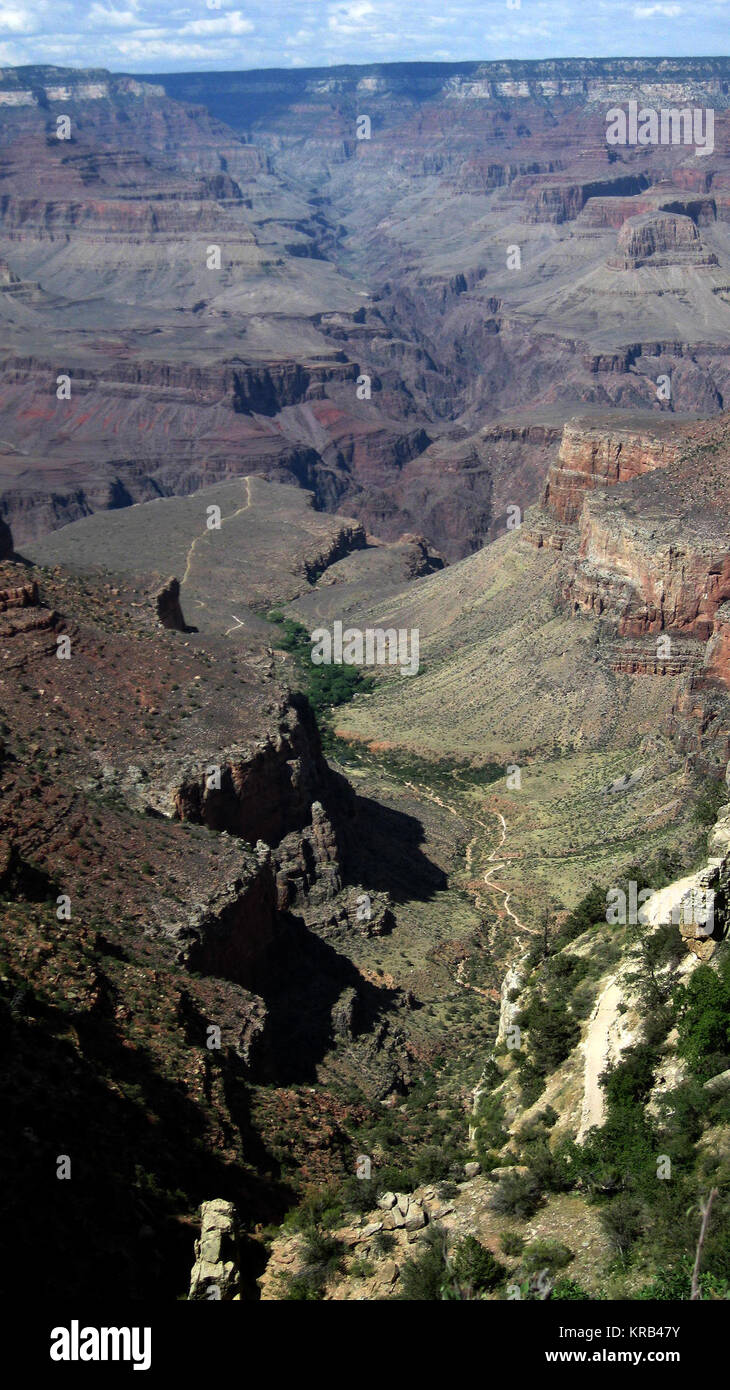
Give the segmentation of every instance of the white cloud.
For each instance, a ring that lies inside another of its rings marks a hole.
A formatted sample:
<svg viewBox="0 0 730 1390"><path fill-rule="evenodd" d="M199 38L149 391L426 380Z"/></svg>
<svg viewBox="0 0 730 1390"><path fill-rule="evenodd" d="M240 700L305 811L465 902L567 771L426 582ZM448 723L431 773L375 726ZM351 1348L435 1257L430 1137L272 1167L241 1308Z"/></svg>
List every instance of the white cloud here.
<svg viewBox="0 0 730 1390"><path fill-rule="evenodd" d="M316 36L314 31L310 29L301 29L286 39L285 43L287 47L297 47L311 42Z"/></svg>
<svg viewBox="0 0 730 1390"><path fill-rule="evenodd" d="M171 62L184 61L220 61L231 54L227 44L217 48L209 44L193 43L185 43L166 37L162 39L152 39L146 37L142 39L124 39L119 42L118 49L119 54L132 62L160 59Z"/></svg>
<svg viewBox="0 0 730 1390"><path fill-rule="evenodd" d="M656 3L658 4L640 5L635 6L633 11L635 18L640 19L652 18L658 16L669 18L677 17L683 13L683 8L680 4L672 3Z"/></svg>
<svg viewBox="0 0 730 1390"><path fill-rule="evenodd" d="M240 11L234 11L213 19L191 21L182 26L179 32L183 34L221 36L225 34L234 35L248 34L254 31L255 26L251 20L245 18Z"/></svg>
<svg viewBox="0 0 730 1390"><path fill-rule="evenodd" d="M138 6L123 10L116 10L95 2L91 7L89 14L89 22L94 29L111 29L128 30L134 27L139 23Z"/></svg>
<svg viewBox="0 0 730 1390"><path fill-rule="evenodd" d="M349 3L338 3L329 6L328 17L328 27L332 32L348 36L362 32L362 29L371 29L373 19L377 19L377 12L371 0L349 0Z"/></svg>
<svg viewBox="0 0 730 1390"><path fill-rule="evenodd" d="M37 20L29 9L21 6L7 6L3 5L0 9L0 31L22 34L35 32L38 26Z"/></svg>

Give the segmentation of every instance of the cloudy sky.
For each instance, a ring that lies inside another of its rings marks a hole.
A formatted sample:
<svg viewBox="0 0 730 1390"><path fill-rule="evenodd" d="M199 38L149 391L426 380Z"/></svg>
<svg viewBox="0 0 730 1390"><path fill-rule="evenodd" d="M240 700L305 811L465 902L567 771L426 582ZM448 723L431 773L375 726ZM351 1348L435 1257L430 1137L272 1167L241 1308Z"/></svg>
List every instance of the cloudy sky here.
<svg viewBox="0 0 730 1390"><path fill-rule="evenodd" d="M363 63L376 61L485 59L505 57L726 55L730 0L186 0L8 0L0 0L0 64L45 62L139 72Z"/></svg>

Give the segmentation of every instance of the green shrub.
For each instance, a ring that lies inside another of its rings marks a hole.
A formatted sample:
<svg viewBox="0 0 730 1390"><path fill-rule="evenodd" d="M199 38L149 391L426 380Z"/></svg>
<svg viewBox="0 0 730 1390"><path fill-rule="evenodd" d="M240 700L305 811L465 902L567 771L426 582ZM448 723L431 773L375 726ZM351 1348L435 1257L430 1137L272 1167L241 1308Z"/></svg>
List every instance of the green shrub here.
<svg viewBox="0 0 730 1390"><path fill-rule="evenodd" d="M522 1260L523 1267L527 1273L535 1273L543 1269L553 1272L563 1268L573 1260L575 1254L564 1243L555 1239L533 1240L525 1249Z"/></svg>
<svg viewBox="0 0 730 1390"><path fill-rule="evenodd" d="M321 1301L323 1297L324 1285L308 1271L297 1275L290 1275L285 1278L282 1288L283 1301Z"/></svg>
<svg viewBox="0 0 730 1390"><path fill-rule="evenodd" d="M295 656L302 679L303 687L315 712L321 716L332 706L338 706L351 700L356 692L369 689L373 683L371 678L363 675L358 667L347 665L313 665L311 658L312 644L310 634L304 625L283 615L280 611L274 610L267 616L280 630L276 645Z"/></svg>
<svg viewBox="0 0 730 1390"><path fill-rule="evenodd" d="M499 1182L490 1202L491 1209L499 1213L513 1215L521 1219L527 1219L534 1214L541 1202L541 1191L538 1183L533 1174L510 1173L503 1176Z"/></svg>
<svg viewBox="0 0 730 1390"><path fill-rule="evenodd" d="M303 1257L305 1265L310 1268L319 1268L328 1273L335 1272L341 1268L344 1251L343 1242L329 1234L312 1228L305 1235L303 1251Z"/></svg>
<svg viewBox="0 0 730 1390"><path fill-rule="evenodd" d="M612 1248L619 1257L625 1260L632 1247L644 1230L646 1217L641 1201L628 1194L620 1194L609 1203L600 1211L600 1220Z"/></svg>
<svg viewBox="0 0 730 1390"><path fill-rule="evenodd" d="M728 957L717 972L707 965L698 966L687 982L676 989L673 1000L676 1011L678 1031L677 1053L687 1061L691 1072L702 1079L707 1079L730 1066L730 961Z"/></svg>
<svg viewBox="0 0 730 1390"><path fill-rule="evenodd" d="M601 1296L588 1293L576 1280L565 1278L555 1282L551 1296L551 1301L592 1301Z"/></svg>
<svg viewBox="0 0 730 1390"><path fill-rule="evenodd" d="M724 778L708 778L698 792L693 809L693 817L696 823L704 828L709 828L715 823L719 809L729 799L728 788Z"/></svg>
<svg viewBox="0 0 730 1390"><path fill-rule="evenodd" d="M518 1054L519 1079L520 1083L520 1098L522 1107L526 1109L532 1106L539 1098L545 1088L546 1077L532 1062L525 1051Z"/></svg>
<svg viewBox="0 0 730 1390"><path fill-rule="evenodd" d="M571 996L571 1008L573 1016L578 1020L583 1021L590 1015L596 999L596 985L590 981L584 981L574 990Z"/></svg>
<svg viewBox="0 0 730 1390"><path fill-rule="evenodd" d="M566 1172L595 1194L608 1195L625 1190L632 1192L643 1190L650 1201L657 1201L659 1189L669 1185L657 1182L657 1154L667 1150L660 1148L654 1123L643 1107L651 1088L658 1058L654 1050L643 1043L624 1051L620 1061L607 1069L601 1079L607 1098L607 1117L603 1126L590 1132L583 1145L567 1144L561 1146L560 1161Z"/></svg>
<svg viewBox="0 0 730 1390"><path fill-rule="evenodd" d="M567 917L554 943L555 949L560 949L596 925L604 925L606 921L606 890L598 885L593 885Z"/></svg>
<svg viewBox="0 0 730 1390"><path fill-rule="evenodd" d="M525 1160L541 1191L554 1193L567 1191L573 1186L574 1178L572 1171L565 1161L565 1150L563 1145L552 1151L546 1141L539 1141L529 1146L525 1155Z"/></svg>
<svg viewBox="0 0 730 1390"><path fill-rule="evenodd" d="M344 1246L341 1241L311 1224L305 1231L302 1252L303 1268L296 1274L285 1277L283 1287L285 1301L318 1301L322 1299L328 1279L343 1268Z"/></svg>
<svg viewBox="0 0 730 1390"><path fill-rule="evenodd" d="M381 1180L376 1183L374 1178L362 1179L352 1176L344 1180L339 1189L339 1196L346 1212L362 1215L374 1209L376 1205L379 1192L386 1190Z"/></svg>
<svg viewBox="0 0 730 1390"><path fill-rule="evenodd" d="M694 1147L702 1132L704 1119L710 1111L712 1099L701 1083L692 1078L673 1090L665 1094L660 1103L659 1110L663 1148L671 1157L673 1162L680 1162L691 1167L694 1157Z"/></svg>
<svg viewBox="0 0 730 1390"><path fill-rule="evenodd" d="M502 1232L500 1239L500 1244L504 1253L509 1256L520 1256L525 1246L525 1239L517 1232L512 1231Z"/></svg>
<svg viewBox="0 0 730 1390"><path fill-rule="evenodd" d="M437 1301L441 1299L443 1286L448 1276L446 1234L441 1228L434 1226L429 1229L421 1242L419 1251L416 1255L405 1262L401 1270L401 1286L400 1299L408 1301Z"/></svg>
<svg viewBox="0 0 730 1390"><path fill-rule="evenodd" d="M518 1017L517 1021L520 1027L526 1027L528 1031L528 1042L530 1058L536 1071L543 1076L550 1074L565 1060L580 1039L580 1028L577 1022L566 1010L562 987L557 983L553 983L553 991L549 993L544 989L534 995L527 1006Z"/></svg>
<svg viewBox="0 0 730 1390"><path fill-rule="evenodd" d="M282 1223L285 1230L292 1232L308 1232L314 1228L331 1228L342 1224L345 1216L345 1208L339 1190L332 1185L306 1193L297 1207L290 1209L286 1214Z"/></svg>
<svg viewBox="0 0 730 1390"><path fill-rule="evenodd" d="M459 1243L454 1254L452 1265L454 1277L460 1286L477 1293L492 1291L506 1278L507 1270L495 1256L472 1235L467 1235Z"/></svg>
<svg viewBox="0 0 730 1390"><path fill-rule="evenodd" d="M478 1157L485 1168L491 1167L492 1160L508 1141L509 1135L504 1124L505 1113L503 1099L496 1094L482 1093L479 1099L475 1119L475 1145Z"/></svg>
<svg viewBox="0 0 730 1390"><path fill-rule="evenodd" d="M605 1090L609 1109L624 1108L638 1103L643 1104L652 1088L657 1060L656 1052L646 1044L641 1043L625 1050L618 1065L610 1066L601 1078L601 1083Z"/></svg>

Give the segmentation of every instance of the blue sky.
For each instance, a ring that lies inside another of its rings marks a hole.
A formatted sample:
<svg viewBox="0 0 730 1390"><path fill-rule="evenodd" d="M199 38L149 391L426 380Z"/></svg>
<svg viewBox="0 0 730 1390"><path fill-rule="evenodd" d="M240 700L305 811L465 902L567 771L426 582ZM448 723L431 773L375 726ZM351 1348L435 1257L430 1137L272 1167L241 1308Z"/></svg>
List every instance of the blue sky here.
<svg viewBox="0 0 730 1390"><path fill-rule="evenodd" d="M726 55L730 0L518 0L409 0L186 0L30 0L0 0L0 65L41 62L139 72L284 66L289 67L384 61L531 58L558 56Z"/></svg>

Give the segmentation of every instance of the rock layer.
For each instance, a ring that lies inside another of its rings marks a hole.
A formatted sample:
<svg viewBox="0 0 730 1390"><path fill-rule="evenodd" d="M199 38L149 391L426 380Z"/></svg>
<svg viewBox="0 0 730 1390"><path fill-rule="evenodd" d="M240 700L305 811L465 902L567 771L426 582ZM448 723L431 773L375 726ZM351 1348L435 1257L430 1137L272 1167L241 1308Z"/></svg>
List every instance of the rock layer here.
<svg viewBox="0 0 730 1390"><path fill-rule="evenodd" d="M614 418L601 421L574 418L565 425L556 460L549 469L541 503L559 522L574 523L579 519L586 493L592 488L615 485L657 468L663 468L677 457L680 445L675 421L656 418L641 425L624 424Z"/></svg>

